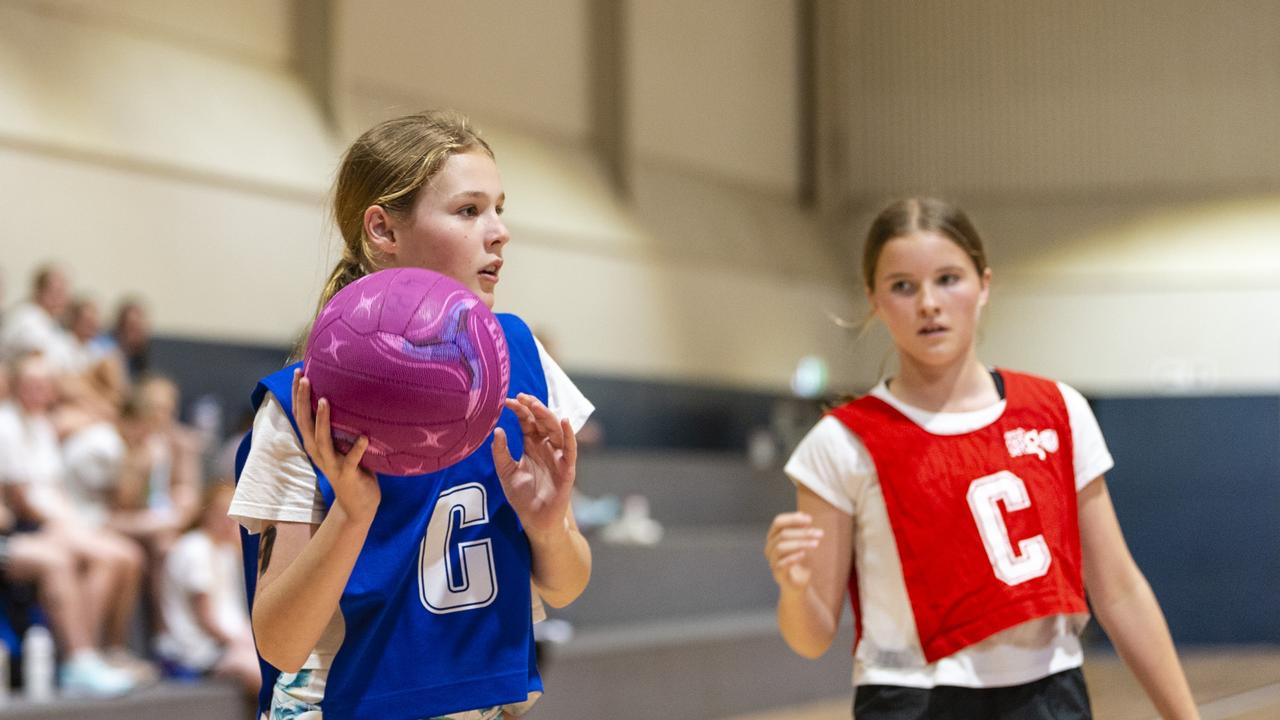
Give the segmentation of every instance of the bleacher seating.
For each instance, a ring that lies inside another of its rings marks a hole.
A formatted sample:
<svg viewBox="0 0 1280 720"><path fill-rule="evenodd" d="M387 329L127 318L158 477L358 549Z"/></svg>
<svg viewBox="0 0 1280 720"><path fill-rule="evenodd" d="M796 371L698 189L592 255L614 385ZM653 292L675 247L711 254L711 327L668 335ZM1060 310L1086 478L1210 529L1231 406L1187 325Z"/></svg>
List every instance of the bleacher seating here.
<svg viewBox="0 0 1280 720"><path fill-rule="evenodd" d="M794 506L793 491L779 470L760 472L751 467L741 453L649 450L641 451L586 453L579 460L579 485L592 495L641 493L650 499L651 515L666 527L662 541L652 546L613 545L593 536L593 577L584 595L569 607L550 611L551 616L571 621L576 629L571 641L550 651L543 672L548 692L528 717L534 720L604 717L617 720L663 717L707 720L839 694L850 683L852 635L848 622L826 656L815 662L795 656L780 638L774 618L775 587L762 554L765 529L774 513Z"/></svg>

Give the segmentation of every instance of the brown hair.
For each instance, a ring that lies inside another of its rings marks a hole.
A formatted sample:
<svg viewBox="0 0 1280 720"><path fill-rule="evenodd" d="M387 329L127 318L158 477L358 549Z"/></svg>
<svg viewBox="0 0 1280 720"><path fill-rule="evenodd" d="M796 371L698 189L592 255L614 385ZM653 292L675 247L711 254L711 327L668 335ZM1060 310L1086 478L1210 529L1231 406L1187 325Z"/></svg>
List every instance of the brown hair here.
<svg viewBox="0 0 1280 720"><path fill-rule="evenodd" d="M411 211L420 191L452 155L478 150L493 158L494 152L463 114L449 110L438 110L397 117L372 127L356 139L344 155L335 184L333 196L334 221L344 241L341 257L331 272L321 293L316 310L317 315L336 293L350 283L381 268L364 228L364 215L369 206L379 205L391 213L406 214ZM296 355L301 357L309 331L302 336Z"/></svg>
<svg viewBox="0 0 1280 720"><path fill-rule="evenodd" d="M862 270L866 290L873 290L876 267L883 248L890 240L916 232L937 232L947 237L967 253L980 277L988 267L982 240L967 215L956 205L940 199L929 197L913 197L895 201L881 211L873 221L868 231L863 249Z"/></svg>

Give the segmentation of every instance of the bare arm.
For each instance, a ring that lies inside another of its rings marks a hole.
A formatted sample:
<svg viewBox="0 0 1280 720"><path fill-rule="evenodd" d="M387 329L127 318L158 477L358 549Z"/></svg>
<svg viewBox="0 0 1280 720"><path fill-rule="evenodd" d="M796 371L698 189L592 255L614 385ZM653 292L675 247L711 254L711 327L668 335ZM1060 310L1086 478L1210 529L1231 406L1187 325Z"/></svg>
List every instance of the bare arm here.
<svg viewBox="0 0 1280 720"><path fill-rule="evenodd" d="M370 522L351 518L336 503L320 526L303 523L282 522L264 528L259 546L259 577L252 613L252 623L259 653L268 662L283 671L296 672L315 647L338 608L339 601L364 542Z"/></svg>
<svg viewBox="0 0 1280 720"><path fill-rule="evenodd" d="M221 628L216 619L216 613L211 593L207 592L197 592L190 596L198 626L216 640L218 644L224 647L232 643L232 638Z"/></svg>
<svg viewBox="0 0 1280 720"><path fill-rule="evenodd" d="M1079 513L1085 581L1094 613L1123 660L1134 674L1163 718L1172 719L1199 718L1198 712L1177 656L1165 619L1152 590L1128 550L1103 478L1099 476L1079 493Z"/></svg>
<svg viewBox="0 0 1280 720"><path fill-rule="evenodd" d="M321 398L315 422L311 419L309 382L295 373L293 407L305 450L325 474L334 490L335 500L324 520L317 526L306 523L279 522L264 529L259 544L259 578L252 614L252 623L260 655L277 668L292 672L298 670L319 640L335 611L366 537L381 498L377 479L357 465L369 443L362 437L345 457L335 451L331 440L328 403Z"/></svg>
<svg viewBox="0 0 1280 720"><path fill-rule="evenodd" d="M837 632L852 561L853 547L853 524L851 516L836 508L802 485L797 487L797 512L779 514L772 523L766 541L765 554L780 590L777 608L777 621L784 639L796 653L808 658L817 658L827 651Z"/></svg>
<svg viewBox="0 0 1280 720"><path fill-rule="evenodd" d="M168 440L172 448L173 458L170 492L176 522L180 527L189 524L200 512L200 495L204 480L201 465L201 443L194 430L181 426L170 427Z"/></svg>
<svg viewBox="0 0 1280 720"><path fill-rule="evenodd" d="M519 418L524 439L524 454L518 463L510 456L505 432L499 428L496 432L492 450L496 468L506 496L519 517L530 542L532 554L532 578L542 598L553 607L563 607L579 597L589 581L591 570L591 554L589 545L578 529L571 507L571 497L576 475L576 439L567 420L557 418L537 398L523 394L516 400L507 399L507 405Z"/></svg>
<svg viewBox="0 0 1280 720"><path fill-rule="evenodd" d="M32 502L30 494L31 486L28 482L9 483L7 496L12 512L20 519L35 523L41 523L50 522L57 519L48 516L36 503Z"/></svg>

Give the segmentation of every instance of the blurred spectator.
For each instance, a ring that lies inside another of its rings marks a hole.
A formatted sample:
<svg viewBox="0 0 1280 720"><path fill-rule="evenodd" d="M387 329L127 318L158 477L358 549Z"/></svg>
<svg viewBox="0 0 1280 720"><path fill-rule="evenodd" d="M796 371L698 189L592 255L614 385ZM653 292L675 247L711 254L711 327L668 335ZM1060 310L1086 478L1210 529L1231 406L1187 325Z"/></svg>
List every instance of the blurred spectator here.
<svg viewBox="0 0 1280 720"><path fill-rule="evenodd" d="M125 370L123 356L97 341L102 331L100 312L97 303L87 298L80 297L71 302L67 317L67 327L70 337L70 370L81 375L89 388L107 402L118 408L123 404L128 388L128 378Z"/></svg>
<svg viewBox="0 0 1280 720"><path fill-rule="evenodd" d="M0 491L0 591L11 601L21 590L15 584L28 583L35 585L36 599L47 620L64 661L59 670L59 679L63 692L73 695L111 696L126 692L134 687L135 681L128 672L109 666L94 649L93 633L86 607L88 591L73 554L50 533L42 529L22 531L16 517L4 501L4 493Z"/></svg>
<svg viewBox="0 0 1280 720"><path fill-rule="evenodd" d="M127 450L122 469L109 499L108 526L141 543L147 552L150 567L156 571L151 574L151 588L157 607L161 603L160 576L166 554L181 532L197 519L202 484L201 457L202 446L196 433L178 423L179 389L169 378L149 375L136 385L125 408L120 426Z"/></svg>
<svg viewBox="0 0 1280 720"><path fill-rule="evenodd" d="M200 461L202 449L199 436L192 430L178 422L179 390L174 381L162 376L148 376L136 386L126 407L121 425L127 448L127 458L116 489L111 523L113 527L134 536L151 535L160 530L173 533L174 538L197 517L203 480Z"/></svg>
<svg viewBox="0 0 1280 720"><path fill-rule="evenodd" d="M242 564L237 524L227 514L234 486L227 481L211 484L205 493L201 512L193 527L176 542L163 566L161 605L166 630L157 637L156 649L171 676L193 678L208 674L236 679L250 696L256 696L260 685L259 668L243 588Z"/></svg>
<svg viewBox="0 0 1280 720"><path fill-rule="evenodd" d="M110 663L143 674L147 667L125 649L130 622L136 609L143 559L142 551L132 540L104 528L95 528L72 501L67 486L67 471L50 414L56 398L53 376L47 362L39 355L26 355L14 362L10 380L13 400L0 406L0 481L4 486L10 506L20 524L46 532L70 553L83 571L85 606L84 614L95 636L100 634L107 649L104 656Z"/></svg>
<svg viewBox="0 0 1280 720"><path fill-rule="evenodd" d="M141 300L135 297L128 297L121 301L117 309L114 325L109 335L100 336L96 344L104 350L118 352L130 380L136 381L149 370L149 347L151 336L150 321L146 309Z"/></svg>
<svg viewBox="0 0 1280 720"><path fill-rule="evenodd" d="M0 330L0 360L13 360L25 354L35 352L43 354L58 372L66 370L69 362L70 341L61 324L70 299L68 281L64 272L57 266L47 265L38 269L33 279L31 296L7 312Z"/></svg>
<svg viewBox="0 0 1280 720"><path fill-rule="evenodd" d="M240 444L244 437L252 428L255 414L251 408L241 414L230 433L222 442L214 458L211 471L213 479L220 481L231 481L234 477L235 458Z"/></svg>

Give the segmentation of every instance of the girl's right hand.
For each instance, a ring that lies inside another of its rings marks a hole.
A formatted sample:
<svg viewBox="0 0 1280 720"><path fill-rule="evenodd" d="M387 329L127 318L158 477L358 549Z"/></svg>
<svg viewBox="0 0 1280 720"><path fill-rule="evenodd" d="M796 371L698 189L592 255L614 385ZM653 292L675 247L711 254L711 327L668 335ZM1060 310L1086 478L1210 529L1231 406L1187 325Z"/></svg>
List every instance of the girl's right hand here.
<svg viewBox="0 0 1280 720"><path fill-rule="evenodd" d="M790 512L777 515L772 522L767 537L764 552L776 583L784 590L800 591L808 586L812 577L812 571L808 564L809 553L819 545L823 532L820 528L813 527L813 518L805 512Z"/></svg>
<svg viewBox="0 0 1280 720"><path fill-rule="evenodd" d="M336 450L332 441L329 403L323 397L317 402L316 418L312 418L310 384L299 368L294 371L292 391L294 413L306 452L328 480L334 491L336 506L340 505L348 517L355 521L370 523L380 502L381 494L377 478L359 465L368 444L368 438L362 435L345 455Z"/></svg>

